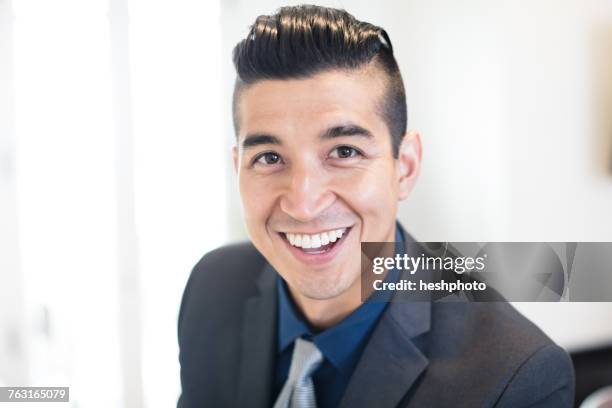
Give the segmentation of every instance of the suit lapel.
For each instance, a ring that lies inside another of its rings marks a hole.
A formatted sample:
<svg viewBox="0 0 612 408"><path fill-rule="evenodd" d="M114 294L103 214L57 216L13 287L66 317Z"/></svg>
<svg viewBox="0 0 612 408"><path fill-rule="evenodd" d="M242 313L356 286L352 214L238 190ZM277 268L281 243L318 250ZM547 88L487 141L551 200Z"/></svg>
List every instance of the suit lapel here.
<svg viewBox="0 0 612 408"><path fill-rule="evenodd" d="M375 330L352 376L340 405L341 408L366 407L376 406L382 408L395 407L406 394L428 364L428 360L411 339L428 331L430 324L430 302L399 303L391 303Z"/></svg>
<svg viewBox="0 0 612 408"><path fill-rule="evenodd" d="M413 341L416 337L429 331L431 322L431 303L427 301L412 301L408 299L402 299L402 294L397 292L374 331L352 376L340 405L341 408L366 407L376 406L382 408L396 407L428 365L429 361ZM405 245L404 252L409 253L420 250L417 243L400 225L404 238Z"/></svg>
<svg viewBox="0 0 612 408"><path fill-rule="evenodd" d="M276 348L277 294L275 289L276 273L271 266L267 264L257 281L258 293L245 301L242 337L241 362L238 383L238 406L265 407L271 406L271 394L275 360Z"/></svg>

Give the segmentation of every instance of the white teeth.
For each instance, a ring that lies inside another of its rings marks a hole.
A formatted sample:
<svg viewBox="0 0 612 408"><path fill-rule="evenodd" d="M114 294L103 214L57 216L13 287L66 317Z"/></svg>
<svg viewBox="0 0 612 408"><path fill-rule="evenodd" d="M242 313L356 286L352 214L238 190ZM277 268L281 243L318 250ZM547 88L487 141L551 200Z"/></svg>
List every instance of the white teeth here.
<svg viewBox="0 0 612 408"><path fill-rule="evenodd" d="M300 234L286 233L286 237L292 246L300 247L306 249L312 248L315 249L328 244L335 242L341 238L347 229L342 227L341 229L333 230L310 235L308 234Z"/></svg>
<svg viewBox="0 0 612 408"><path fill-rule="evenodd" d="M320 234L316 234L311 237L311 248L317 248L321 247L321 238Z"/></svg>

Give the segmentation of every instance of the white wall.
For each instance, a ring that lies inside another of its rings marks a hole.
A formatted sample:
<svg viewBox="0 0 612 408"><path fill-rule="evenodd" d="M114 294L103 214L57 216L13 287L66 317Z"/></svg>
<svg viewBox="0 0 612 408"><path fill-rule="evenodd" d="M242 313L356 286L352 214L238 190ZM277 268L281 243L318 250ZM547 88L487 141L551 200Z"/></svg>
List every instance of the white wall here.
<svg viewBox="0 0 612 408"><path fill-rule="evenodd" d="M220 3L191 0L168 2L144 0L17 0L0 0L0 384L19 386L44 385L70 386L71 407L165 407L175 405L180 389L177 336L177 319L181 296L191 269L203 254L227 240L225 181L217 172L224 167L220 107L221 87L221 54Z"/></svg>
<svg viewBox="0 0 612 408"><path fill-rule="evenodd" d="M377 2L356 1L326 2L322 4L344 8L359 18L382 26L389 32L406 84L409 107L409 127L423 132L424 159L422 176L414 193L400 208L399 219L421 241L612 241L612 78L612 2L604 0L584 2L577 0L496 1L476 0L392 1L382 0ZM516 305L561 344L573 349L612 341L612 304L528 304ZM234 76L230 60L231 47L247 32L247 28L257 15L271 13L279 6L298 2L232 0L224 2L223 16L228 145L232 139L228 101ZM231 214L237 214L239 207L237 194L230 187ZM232 230L235 237L244 236L236 216Z"/></svg>
<svg viewBox="0 0 612 408"><path fill-rule="evenodd" d="M18 211L16 177L16 147L14 117L13 52L13 13L11 1L0 1L0 112L8 113L0 116L0 283L0 384L25 382L28 377L24 299L23 276L19 273L20 267L18 237Z"/></svg>

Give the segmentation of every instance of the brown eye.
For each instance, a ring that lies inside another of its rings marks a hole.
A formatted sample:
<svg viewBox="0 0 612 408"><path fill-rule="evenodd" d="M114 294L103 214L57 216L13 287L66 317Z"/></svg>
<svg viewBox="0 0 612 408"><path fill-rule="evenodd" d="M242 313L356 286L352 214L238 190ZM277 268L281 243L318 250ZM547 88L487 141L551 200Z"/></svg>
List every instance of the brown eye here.
<svg viewBox="0 0 612 408"><path fill-rule="evenodd" d="M334 158L338 158L342 159L351 158L357 156L361 154L358 150L350 146L338 146L332 151L331 156Z"/></svg>
<svg viewBox="0 0 612 408"><path fill-rule="evenodd" d="M261 154L256 158L255 163L257 164L270 165L274 165L280 163L281 159L279 155L273 152L267 152L262 154Z"/></svg>

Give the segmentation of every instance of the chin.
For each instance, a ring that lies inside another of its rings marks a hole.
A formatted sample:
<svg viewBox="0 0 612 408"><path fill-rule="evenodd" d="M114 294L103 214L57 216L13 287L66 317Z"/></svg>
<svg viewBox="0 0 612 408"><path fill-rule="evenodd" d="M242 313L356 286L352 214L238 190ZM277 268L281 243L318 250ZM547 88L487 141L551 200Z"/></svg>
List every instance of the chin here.
<svg viewBox="0 0 612 408"><path fill-rule="evenodd" d="M326 300L336 298L349 290L354 285L356 277L352 276L346 276L341 273L337 276L331 276L331 274L327 274L324 276L297 276L293 281L293 289L300 293L304 297L315 300ZM314 271L313 274L319 274L323 271Z"/></svg>

